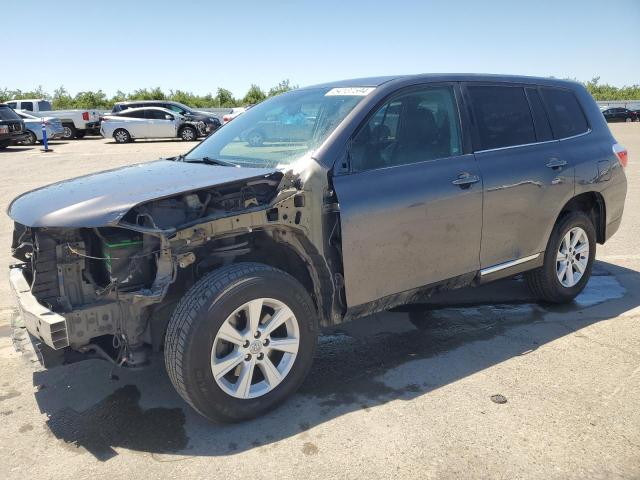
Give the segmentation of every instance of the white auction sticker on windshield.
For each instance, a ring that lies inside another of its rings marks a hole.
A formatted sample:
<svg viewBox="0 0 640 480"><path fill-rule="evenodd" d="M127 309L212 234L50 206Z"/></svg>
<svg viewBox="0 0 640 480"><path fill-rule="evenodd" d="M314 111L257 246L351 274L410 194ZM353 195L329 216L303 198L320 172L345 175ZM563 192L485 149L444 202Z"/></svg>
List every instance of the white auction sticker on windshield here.
<svg viewBox="0 0 640 480"><path fill-rule="evenodd" d="M340 88L333 88L326 93L325 96L365 96L375 89L372 87L342 87Z"/></svg>

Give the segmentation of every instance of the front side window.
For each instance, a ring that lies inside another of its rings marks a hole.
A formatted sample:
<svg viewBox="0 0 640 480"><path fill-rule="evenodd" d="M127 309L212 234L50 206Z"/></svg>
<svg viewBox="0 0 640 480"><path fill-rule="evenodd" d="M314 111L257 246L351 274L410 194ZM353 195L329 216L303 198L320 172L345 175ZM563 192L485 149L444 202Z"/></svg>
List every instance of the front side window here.
<svg viewBox="0 0 640 480"><path fill-rule="evenodd" d="M24 110L33 111L33 102L21 102L21 109Z"/></svg>
<svg viewBox="0 0 640 480"><path fill-rule="evenodd" d="M185 161L195 161L206 157L213 160L219 160L240 166L255 167L282 167L312 154L336 128L352 110L373 88L365 87L332 88L327 87L297 90L273 97L253 107L218 130L186 155Z"/></svg>
<svg viewBox="0 0 640 480"><path fill-rule="evenodd" d="M185 113L184 109L176 105L170 104L168 104L164 106L164 107L173 111L177 113L181 114Z"/></svg>
<svg viewBox="0 0 640 480"><path fill-rule="evenodd" d="M17 106L17 102L8 102L7 105L13 109L15 109Z"/></svg>
<svg viewBox="0 0 640 480"><path fill-rule="evenodd" d="M484 150L514 146L528 144L536 142L536 138L532 116L523 87L501 86L469 86L468 89L477 129L477 150Z"/></svg>
<svg viewBox="0 0 640 480"><path fill-rule="evenodd" d="M541 91L549 113L552 130L556 139L569 137L587 132L589 129L588 123L575 95L570 90L555 88L542 88Z"/></svg>
<svg viewBox="0 0 640 480"><path fill-rule="evenodd" d="M350 150L351 171L361 171L409 164L454 156L461 154L459 119L454 93L451 87L428 87L401 94L391 99L376 111L354 137Z"/></svg>

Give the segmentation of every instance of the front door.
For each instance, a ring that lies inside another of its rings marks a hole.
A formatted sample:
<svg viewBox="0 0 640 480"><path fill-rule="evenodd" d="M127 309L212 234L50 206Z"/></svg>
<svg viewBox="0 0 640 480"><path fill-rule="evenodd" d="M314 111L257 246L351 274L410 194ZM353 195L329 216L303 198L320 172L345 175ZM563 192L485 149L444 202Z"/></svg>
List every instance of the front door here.
<svg viewBox="0 0 640 480"><path fill-rule="evenodd" d="M333 180L340 208L343 258L347 304L351 307L374 301L384 297L478 270L482 217L482 181L473 154L463 154L458 109L453 87L445 85L413 87L398 93L376 111L354 137L349 150L350 173L335 176Z"/></svg>

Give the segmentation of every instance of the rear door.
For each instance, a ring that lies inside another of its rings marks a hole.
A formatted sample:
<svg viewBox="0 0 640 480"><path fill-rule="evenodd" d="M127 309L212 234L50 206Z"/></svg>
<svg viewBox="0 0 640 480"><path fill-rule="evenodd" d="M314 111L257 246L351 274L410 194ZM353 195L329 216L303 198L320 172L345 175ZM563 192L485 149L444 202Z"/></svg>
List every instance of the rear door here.
<svg viewBox="0 0 640 480"><path fill-rule="evenodd" d="M135 138L148 138L148 130L147 121L145 117L145 110L135 110L133 111L127 111L119 116L123 118L124 128Z"/></svg>
<svg viewBox="0 0 640 480"><path fill-rule="evenodd" d="M558 141L553 139L548 117L538 88L506 84L487 84L483 85L468 83L466 90L475 124L474 135L475 155L484 180L483 229L480 262L486 273L514 264L537 260L537 255L544 250L550 229L560 208L573 194L574 189L572 165L562 154Z"/></svg>
<svg viewBox="0 0 640 480"><path fill-rule="evenodd" d="M374 112L353 138L349 149L350 173L335 176L333 180L340 207L343 258L347 303L350 308L395 294L475 271L479 268L479 252L482 220L482 181L473 155L463 153L460 119L454 84L416 86L396 93Z"/></svg>

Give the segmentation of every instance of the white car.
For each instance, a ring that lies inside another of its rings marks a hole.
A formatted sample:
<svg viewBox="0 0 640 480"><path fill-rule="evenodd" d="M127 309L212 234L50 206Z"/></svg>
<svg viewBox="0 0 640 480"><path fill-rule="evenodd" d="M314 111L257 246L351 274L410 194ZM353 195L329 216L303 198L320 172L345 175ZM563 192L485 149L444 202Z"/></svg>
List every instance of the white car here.
<svg viewBox="0 0 640 480"><path fill-rule="evenodd" d="M52 110L52 105L48 100L42 99L22 99L5 102L15 110L22 110L27 111L32 114L44 117L54 117L60 119L65 131L63 138L67 139L78 138L82 138L88 133L97 134L99 126L99 112L96 110L83 110L79 109L71 110Z"/></svg>
<svg viewBox="0 0 640 480"><path fill-rule="evenodd" d="M180 138L185 141L193 141L198 139L198 125L177 113L164 108L156 107L129 108L120 113L103 116L100 131L101 135L106 138L113 138L118 143L127 143L135 139L156 138Z"/></svg>
<svg viewBox="0 0 640 480"><path fill-rule="evenodd" d="M229 113L224 115L223 118L223 124L225 124L232 120L246 111L246 107L233 107Z"/></svg>
<svg viewBox="0 0 640 480"><path fill-rule="evenodd" d="M42 123L44 120L48 140L54 140L63 138L64 134L64 127L63 127L60 119L53 117L45 117L41 118L33 115L25 111L15 111L23 120L25 125L25 129L29 135L29 137L21 143L30 145L43 140Z"/></svg>

